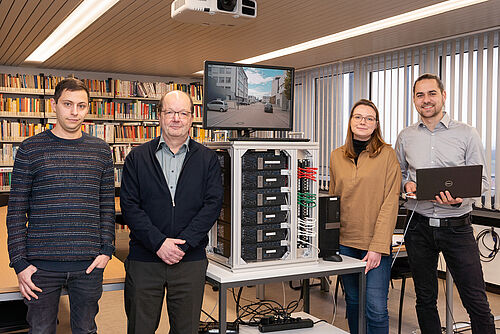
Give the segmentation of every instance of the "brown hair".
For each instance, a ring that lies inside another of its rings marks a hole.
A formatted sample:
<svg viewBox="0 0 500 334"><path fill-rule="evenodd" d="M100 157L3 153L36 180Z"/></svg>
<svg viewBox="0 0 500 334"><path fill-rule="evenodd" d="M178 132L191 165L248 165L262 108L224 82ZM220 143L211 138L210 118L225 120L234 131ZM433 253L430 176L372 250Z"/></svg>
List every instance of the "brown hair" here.
<svg viewBox="0 0 500 334"><path fill-rule="evenodd" d="M58 103L58 101L64 90L73 91L85 91L87 95L87 101L89 101L89 91L86 85L80 80L73 78L68 78L59 82L55 88L54 97L55 102Z"/></svg>
<svg viewBox="0 0 500 334"><path fill-rule="evenodd" d="M348 125L347 134L345 144L345 153L344 153L347 158L356 159L356 154L354 150L353 139L353 133L351 129L351 122L353 115L354 110L359 106L363 105L367 106L371 108L375 111L377 125L372 134L369 142L367 146L367 150L370 157L376 157L382 150L383 146L388 145L382 138L380 127L379 118L379 112L377 108L373 102L369 100L365 99L361 99L355 103L351 109L350 114Z"/></svg>
<svg viewBox="0 0 500 334"><path fill-rule="evenodd" d="M415 80L413 87L413 95L415 95L415 89L416 85L419 81L426 80L435 80L440 90L441 94L442 94L444 90L444 86L441 80L437 75L430 73L424 73Z"/></svg>

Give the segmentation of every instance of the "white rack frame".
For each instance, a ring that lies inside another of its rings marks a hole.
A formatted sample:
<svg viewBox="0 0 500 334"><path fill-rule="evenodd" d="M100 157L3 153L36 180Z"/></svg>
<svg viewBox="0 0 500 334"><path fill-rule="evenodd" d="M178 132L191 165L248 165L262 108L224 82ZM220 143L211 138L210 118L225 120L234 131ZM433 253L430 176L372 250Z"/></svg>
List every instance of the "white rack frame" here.
<svg viewBox="0 0 500 334"><path fill-rule="evenodd" d="M301 142L239 141L230 142L214 142L206 143L206 146L212 149L223 149L229 153L231 161L231 243L229 258L213 252L213 248L217 246L217 229L215 225L210 232L210 240L207 250L209 258L233 270L249 269L268 266L302 264L306 262L318 262L318 228L317 223L314 231L316 236L311 238L312 246L305 248L298 248L298 209L297 196L298 184L297 179L298 159L309 159L311 167L318 167L319 161L318 153L319 149L319 143ZM242 208L241 204L242 184L242 157L249 150L279 150L285 152L289 158L288 171L290 175L290 182L288 191L289 205L288 203L289 217L288 251L282 259L249 262L244 261L241 256L241 226ZM316 202L318 199L319 182L311 182L310 193L316 194ZM311 217L318 219L318 210L317 205L311 209Z"/></svg>

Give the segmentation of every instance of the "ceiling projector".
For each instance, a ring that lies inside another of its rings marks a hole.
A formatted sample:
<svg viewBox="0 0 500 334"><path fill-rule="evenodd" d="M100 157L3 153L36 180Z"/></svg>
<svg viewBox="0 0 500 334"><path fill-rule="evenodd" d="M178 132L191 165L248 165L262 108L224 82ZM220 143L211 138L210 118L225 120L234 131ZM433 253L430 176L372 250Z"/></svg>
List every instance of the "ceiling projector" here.
<svg viewBox="0 0 500 334"><path fill-rule="evenodd" d="M255 0L174 0L171 5L171 18L181 22L206 25L236 26L244 23L249 19L255 18L257 13L257 4Z"/></svg>

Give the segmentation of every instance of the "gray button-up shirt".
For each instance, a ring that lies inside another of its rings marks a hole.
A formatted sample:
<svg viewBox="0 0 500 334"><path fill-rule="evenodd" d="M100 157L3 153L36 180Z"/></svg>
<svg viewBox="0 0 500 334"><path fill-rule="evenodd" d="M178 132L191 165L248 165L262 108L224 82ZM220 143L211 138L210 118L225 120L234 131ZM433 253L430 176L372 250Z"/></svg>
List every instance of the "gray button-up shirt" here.
<svg viewBox="0 0 500 334"><path fill-rule="evenodd" d="M171 196L173 204L174 202L176 189L178 180L185 158L186 154L189 150L189 142L190 138L188 137L186 141L182 145L176 154L172 152L164 140L163 136L160 136L160 140L157 148L155 154L164 174Z"/></svg>
<svg viewBox="0 0 500 334"><path fill-rule="evenodd" d="M416 169L425 168L448 167L470 165L483 165L483 194L489 187L488 174L486 166L484 150L479 136L475 128L460 122L452 120L445 112L443 117L433 131L429 130L421 120L401 131L396 142L396 152L401 167L403 179L402 184L404 192L404 185L410 181L416 182ZM424 216L437 218L456 217L463 215L471 211L474 199L466 198L460 207L453 207L449 205L442 205L429 201L419 201L415 211ZM417 201L410 198L404 206L408 209L413 209Z"/></svg>

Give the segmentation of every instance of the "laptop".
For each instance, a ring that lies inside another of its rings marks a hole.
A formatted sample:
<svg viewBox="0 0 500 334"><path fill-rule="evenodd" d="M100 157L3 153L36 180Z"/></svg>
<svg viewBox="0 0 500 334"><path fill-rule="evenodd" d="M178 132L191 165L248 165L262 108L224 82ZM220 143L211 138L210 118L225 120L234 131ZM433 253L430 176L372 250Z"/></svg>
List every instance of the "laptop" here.
<svg viewBox="0 0 500 334"><path fill-rule="evenodd" d="M435 200L435 196L441 191L448 190L453 198L459 197L461 198L480 197L482 192L482 165L472 165L468 166L445 167L437 168L416 169L417 189L416 196L418 200Z"/></svg>

